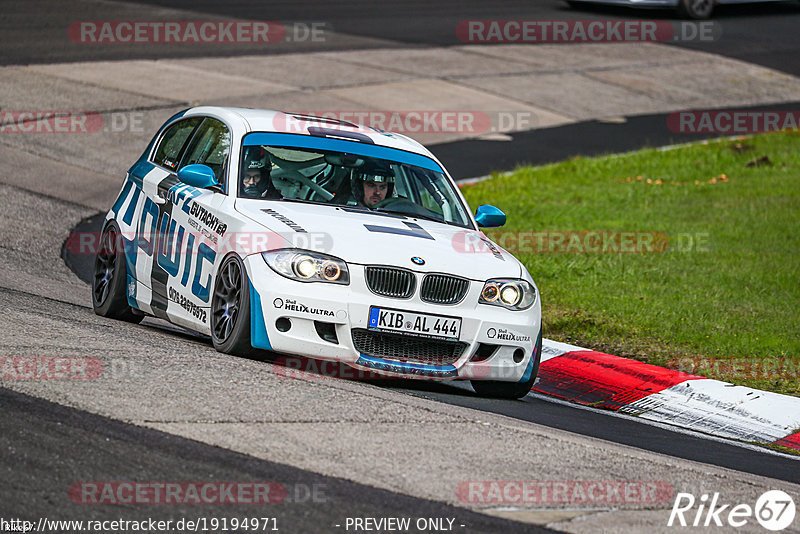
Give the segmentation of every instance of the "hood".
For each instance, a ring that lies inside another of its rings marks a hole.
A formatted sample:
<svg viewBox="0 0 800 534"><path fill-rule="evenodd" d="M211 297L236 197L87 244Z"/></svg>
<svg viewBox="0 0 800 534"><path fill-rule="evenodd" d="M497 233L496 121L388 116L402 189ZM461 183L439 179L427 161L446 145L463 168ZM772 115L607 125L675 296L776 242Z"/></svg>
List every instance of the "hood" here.
<svg viewBox="0 0 800 534"><path fill-rule="evenodd" d="M522 271L521 264L510 254L492 242L481 232L436 222L391 214L364 211L346 206L330 206L282 201L237 199L235 207L239 212L270 230L281 234L293 246L333 255L350 263L366 265L388 265L402 267L419 272L435 272L448 273L475 280L483 280L494 277L519 277ZM422 266L412 262L411 257L424 259Z"/></svg>

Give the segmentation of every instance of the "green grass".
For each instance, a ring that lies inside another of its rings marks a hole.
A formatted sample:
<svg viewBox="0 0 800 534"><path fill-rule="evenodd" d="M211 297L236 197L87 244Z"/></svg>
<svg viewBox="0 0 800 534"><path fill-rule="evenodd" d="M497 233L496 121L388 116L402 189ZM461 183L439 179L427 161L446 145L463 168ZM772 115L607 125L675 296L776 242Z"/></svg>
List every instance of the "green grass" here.
<svg viewBox="0 0 800 534"><path fill-rule="evenodd" d="M578 158L537 168L524 167L462 189L471 205L495 204L508 214L508 224L501 229L486 232L521 258L537 282L541 292L546 337L697 374L788 394L800 396L800 134L793 132L700 143L668 150L649 149L629 154L591 158ZM562 231L658 232L653 244L658 251L647 253L595 253L578 251L580 247L557 253L539 250L536 245L514 249L507 233Z"/></svg>

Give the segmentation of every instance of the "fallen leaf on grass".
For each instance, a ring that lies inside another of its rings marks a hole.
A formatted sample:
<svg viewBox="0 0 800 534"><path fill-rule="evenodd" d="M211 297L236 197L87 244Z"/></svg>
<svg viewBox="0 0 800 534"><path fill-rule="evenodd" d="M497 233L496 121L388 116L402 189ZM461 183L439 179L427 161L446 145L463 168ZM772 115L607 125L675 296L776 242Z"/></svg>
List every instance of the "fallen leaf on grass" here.
<svg viewBox="0 0 800 534"><path fill-rule="evenodd" d="M734 142L729 145L730 149L739 154L746 151L752 150L754 147L751 145L740 142Z"/></svg>
<svg viewBox="0 0 800 534"><path fill-rule="evenodd" d="M759 158L752 160L745 165L746 169L747 168L766 166L771 166L773 165L769 157L765 155Z"/></svg>

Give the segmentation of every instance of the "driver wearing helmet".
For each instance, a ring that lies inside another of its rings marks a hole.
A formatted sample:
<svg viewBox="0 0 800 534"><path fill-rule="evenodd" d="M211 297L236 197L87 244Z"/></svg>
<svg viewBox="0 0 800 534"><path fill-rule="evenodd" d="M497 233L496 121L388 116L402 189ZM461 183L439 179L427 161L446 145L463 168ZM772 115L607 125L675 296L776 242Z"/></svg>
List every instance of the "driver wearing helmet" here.
<svg viewBox="0 0 800 534"><path fill-rule="evenodd" d="M271 172L271 163L269 157L265 151L259 147L251 147L245 155L241 176L240 193L242 197L251 198L279 198L280 194L272 183L270 176Z"/></svg>
<svg viewBox="0 0 800 534"><path fill-rule="evenodd" d="M372 209L385 199L391 197L394 189L394 177L389 174L377 174L373 172L357 173L352 180L351 188L354 198L359 206L366 207Z"/></svg>

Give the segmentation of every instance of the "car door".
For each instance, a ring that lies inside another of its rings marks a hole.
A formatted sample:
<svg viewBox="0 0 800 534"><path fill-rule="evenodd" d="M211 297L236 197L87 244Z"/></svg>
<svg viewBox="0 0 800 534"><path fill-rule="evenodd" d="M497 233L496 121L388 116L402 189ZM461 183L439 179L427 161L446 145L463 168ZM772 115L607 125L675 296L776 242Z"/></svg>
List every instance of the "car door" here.
<svg viewBox="0 0 800 534"><path fill-rule="evenodd" d="M225 199L225 193L218 190L196 188L180 181L174 172L157 185L157 196L165 201L160 206L158 233L161 237L151 277L153 294L164 297L166 305L164 311L169 321L203 332L210 331L209 314L214 267L228 227L228 221L220 209ZM178 170L188 165L201 164L211 168L218 182L225 184L230 151L231 141L231 130L220 120L208 116L194 133L183 154Z"/></svg>
<svg viewBox="0 0 800 534"><path fill-rule="evenodd" d="M128 293L129 301L142 311L165 318L166 302L161 293L154 293L152 289L153 270L158 267L155 257L159 238L158 225L167 207L164 196L159 195L159 186L175 174L182 156L193 135L203 121L203 117L190 117L180 119L166 127L155 142L152 152L131 168L125 187L131 186L130 198L117 220L124 234L136 236L127 249L128 272L138 283L129 284Z"/></svg>

